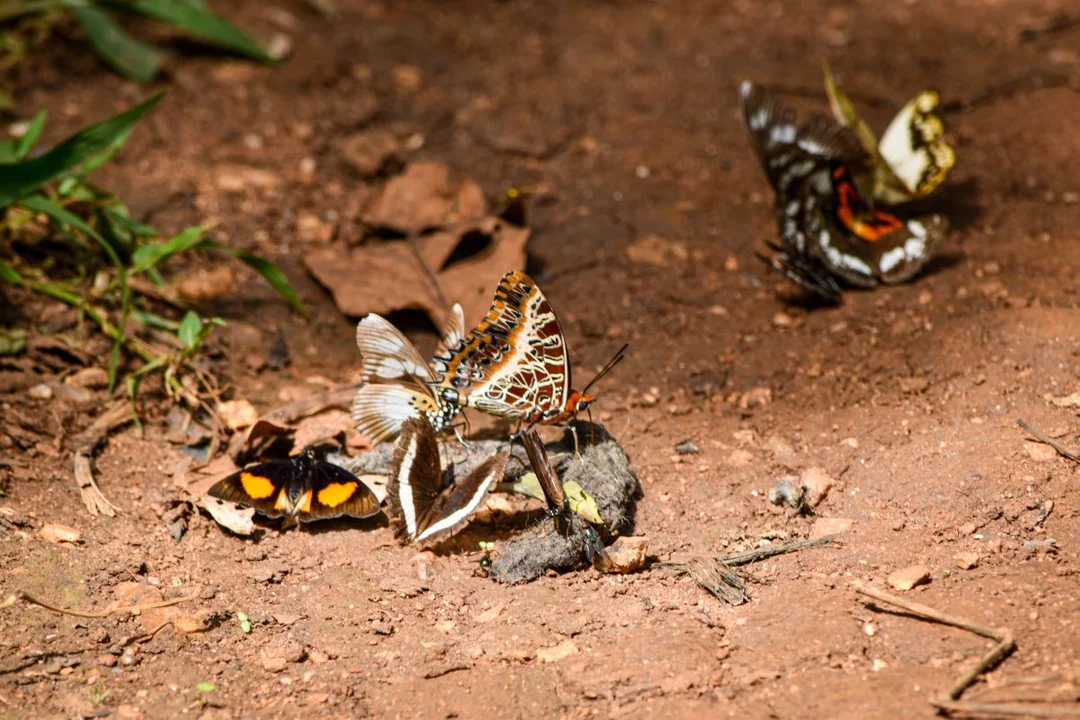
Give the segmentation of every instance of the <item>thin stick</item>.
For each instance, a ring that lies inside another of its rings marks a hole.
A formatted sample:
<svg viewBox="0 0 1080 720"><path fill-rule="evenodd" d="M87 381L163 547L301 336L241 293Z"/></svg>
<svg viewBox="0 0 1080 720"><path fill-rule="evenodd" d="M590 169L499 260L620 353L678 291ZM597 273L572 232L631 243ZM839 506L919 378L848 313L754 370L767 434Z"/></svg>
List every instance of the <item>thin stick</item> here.
<svg viewBox="0 0 1080 720"><path fill-rule="evenodd" d="M1080 454L1075 453L1066 448L1055 440L1036 430L1022 419L1017 420L1018 425L1038 441L1051 447L1064 457L1075 462L1080 462Z"/></svg>
<svg viewBox="0 0 1080 720"><path fill-rule="evenodd" d="M791 542L767 547L745 553L716 558L721 563L732 567L752 564L773 557L809 548L828 545L835 542L835 534L818 538ZM679 562L659 562L653 567L676 569L687 573L687 563Z"/></svg>
<svg viewBox="0 0 1080 720"><path fill-rule="evenodd" d="M940 700L930 702L933 706L945 711L978 715L996 715L1047 718L1080 718L1080 708L1059 706L1051 707L1042 707L1037 705L1018 703L993 703L959 702Z"/></svg>
<svg viewBox="0 0 1080 720"><path fill-rule="evenodd" d="M120 612L130 612L163 608L198 599L201 592L197 591L190 595L174 599L123 607L112 607L104 611L90 612L57 607L36 598L24 592L18 592L8 596L0 606L0 608L9 607L19 600L35 605L54 612L75 617L101 619Z"/></svg>
<svg viewBox="0 0 1080 720"><path fill-rule="evenodd" d="M963 629L978 635L997 641L996 645L984 656L976 666L961 676L948 692L949 701L957 701L966 689L976 681L980 675L991 671L1016 649L1015 640L1010 630L992 628L946 614L924 605L912 602L856 581L851 586L856 592L902 609L922 619Z"/></svg>

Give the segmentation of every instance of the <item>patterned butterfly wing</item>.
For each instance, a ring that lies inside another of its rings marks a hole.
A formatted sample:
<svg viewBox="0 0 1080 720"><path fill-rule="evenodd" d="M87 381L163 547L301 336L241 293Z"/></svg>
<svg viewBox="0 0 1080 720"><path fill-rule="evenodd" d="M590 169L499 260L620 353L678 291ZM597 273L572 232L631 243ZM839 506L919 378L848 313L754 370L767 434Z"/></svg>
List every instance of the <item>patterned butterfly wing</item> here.
<svg viewBox="0 0 1080 720"><path fill-rule="evenodd" d="M874 208L862 198L848 169L838 164L832 170L834 206L820 216L825 228L814 248L814 253L833 274L858 287L874 287L879 283L892 284L903 282L915 276L936 253L947 232L948 224L944 217L935 215L906 220Z"/></svg>
<svg viewBox="0 0 1080 720"><path fill-rule="evenodd" d="M406 376L412 376L427 381L436 379L431 369L412 343L391 323L379 315L372 313L359 320L356 331L356 342L361 354L361 370L363 380L368 382L374 379L396 379Z"/></svg>
<svg viewBox="0 0 1080 720"><path fill-rule="evenodd" d="M459 481L444 485L437 441L432 427L422 420L411 419L403 424L401 438L394 454L392 474L388 487L388 496L391 505L395 535L403 542L413 541L425 545L433 545L458 533L467 523L484 498L492 483L503 477L508 455L496 454L486 459L475 469Z"/></svg>
<svg viewBox="0 0 1080 720"><path fill-rule="evenodd" d="M834 116L838 122L852 130L872 158L873 169L872 192L874 199L885 204L898 204L928 195L942 183L955 164L955 153L944 137L944 124L935 112L940 102L939 94L934 91L924 91L907 103L891 122L879 142L870 128L857 114L849 98L839 89L827 63L824 67L826 90Z"/></svg>
<svg viewBox="0 0 1080 720"><path fill-rule="evenodd" d="M461 404L493 414L534 422L557 416L563 411L570 386L570 371L565 341L558 318L538 286L524 272L510 272L500 281L491 309L485 318L451 354L445 368L444 385L457 392Z"/></svg>
<svg viewBox="0 0 1080 720"><path fill-rule="evenodd" d="M891 170L891 174L901 183L901 192L895 192L895 183L878 183L884 186L882 191L875 190L875 197L887 203L901 202L906 197L924 197L934 191L945 179L956 162L955 152L945 139L943 122L935 113L940 101L938 93L934 91L924 91L909 102L892 121L883 135L878 150ZM892 189L893 195L887 194Z"/></svg>
<svg viewBox="0 0 1080 720"><path fill-rule="evenodd" d="M276 518L288 514L290 507L288 496L289 491L296 481L297 464L292 460L282 459L270 461L249 466L221 480L209 489L208 495L223 500L250 506L261 514L271 518Z"/></svg>
<svg viewBox="0 0 1080 720"><path fill-rule="evenodd" d="M359 388L351 407L351 415L361 433L376 443L394 440L398 437L403 423L410 418L425 418L437 433L449 426L461 409L457 406L443 401L434 394L430 386L419 384L408 385L400 384L375 384L369 383Z"/></svg>
<svg viewBox="0 0 1080 720"><path fill-rule="evenodd" d="M325 519L343 516L362 518L370 517L380 512L380 503L374 492L354 475L341 467L325 461L319 461L313 466L314 480L311 490L312 494L307 511L300 519L305 521L317 519Z"/></svg>

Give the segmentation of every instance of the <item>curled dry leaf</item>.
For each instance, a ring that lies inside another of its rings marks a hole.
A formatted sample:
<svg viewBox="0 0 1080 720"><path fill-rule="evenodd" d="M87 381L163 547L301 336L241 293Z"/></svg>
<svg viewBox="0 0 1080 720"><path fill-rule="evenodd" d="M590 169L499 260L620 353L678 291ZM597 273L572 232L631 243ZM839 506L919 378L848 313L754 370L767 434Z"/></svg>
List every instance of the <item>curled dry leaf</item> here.
<svg viewBox="0 0 1080 720"><path fill-rule="evenodd" d="M206 510L217 523L235 534L243 536L251 536L254 531L254 509L249 507L242 508L234 503L227 502L204 495L199 498L199 506Z"/></svg>
<svg viewBox="0 0 1080 720"><path fill-rule="evenodd" d="M76 543L80 541L81 537L81 532L74 528L66 525L54 523L50 523L43 526L39 532L40 536L47 541L55 543Z"/></svg>
<svg viewBox="0 0 1080 720"><path fill-rule="evenodd" d="M495 287L507 271L524 267L529 230L512 226L494 217L486 217L427 235L415 241L415 252L408 240L374 241L353 249L335 246L311 252L304 258L308 269L331 293L340 311L349 316L358 317L372 312L384 315L399 310L420 310L426 312L438 328L442 326L450 304L461 302L468 325L478 322L488 310ZM459 261L453 257L455 251L471 253ZM439 289L433 286L431 275L437 278Z"/></svg>

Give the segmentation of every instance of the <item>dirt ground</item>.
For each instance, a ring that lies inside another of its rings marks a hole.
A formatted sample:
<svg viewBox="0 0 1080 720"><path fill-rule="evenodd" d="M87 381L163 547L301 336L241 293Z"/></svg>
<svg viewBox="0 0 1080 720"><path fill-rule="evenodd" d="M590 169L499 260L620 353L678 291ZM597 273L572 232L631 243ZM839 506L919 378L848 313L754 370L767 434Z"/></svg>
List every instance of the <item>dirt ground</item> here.
<svg viewBox="0 0 1080 720"><path fill-rule="evenodd" d="M724 553L808 535L814 523L850 524L839 547L810 550L754 565L749 604L725 608L689 580L655 570L613 577L587 569L508 588L477 575L480 552L424 554L396 545L386 524L366 523L241 540L202 516L178 543L160 514L180 494L173 477L191 460L167 439L164 408L150 408L145 432L119 431L96 456L100 487L124 512L116 518L89 518L70 476L70 441L104 403L31 398L26 383L5 376L0 433L9 484L0 506L0 597L19 589L67 607L105 608L123 592L156 587L166 598L199 594L176 609L212 618L209 630L189 635L168 626L147 641L124 644L163 616L70 618L22 604L0 611L0 717L557 717L922 718L935 716L930 704L990 646L972 634L869 608L849 587L854 580L883 587L894 570L924 564L932 579L904 596L1015 634L1019 651L971 691L971 697L1075 697L1080 664L1078 466L1026 437L1018 417L1072 448L1080 447L1079 409L1049 402L1079 390L1080 134L1080 25L1027 35L1075 7L1064 0L954 0L894 2L389 2L340 0L341 18L329 22L296 0L273 3L217 2L216 9L263 37L282 32L292 40L291 57L277 69L185 52L173 61L166 98L98 178L163 231L217 221L222 239L279 261L313 310L309 320L294 315L258 278L240 271L237 292L204 307L229 321L215 366L235 392L262 410L356 376L353 324L304 270L303 255L325 246L360 242L359 212L372 192L342 158L343 138L379 128L414 140L405 160L437 160L476 180L491 197L513 185L542 189L530 208L529 267L560 314L580 378L629 341L628 360L600 385L596 412L626 448L642 481L635 526L657 560ZM839 308L816 305L758 261L753 252L775 234L769 190L738 115L736 87L745 78L773 87L803 111L826 109L819 61L825 57L875 129L926 85L941 89L958 168L928 204L954 225L942 257L912 284L847 295ZM48 141L127 106L147 92L110 74L83 45L53 46L15 69L19 111L50 110ZM819 467L837 483L812 517L797 516L765 500L777 478ZM277 372L250 360L282 333L293 362ZM80 544L53 544L38 534L51 521L81 530ZM689 437L702 453L678 456L673 448ZM254 623L244 634L235 612Z"/></svg>

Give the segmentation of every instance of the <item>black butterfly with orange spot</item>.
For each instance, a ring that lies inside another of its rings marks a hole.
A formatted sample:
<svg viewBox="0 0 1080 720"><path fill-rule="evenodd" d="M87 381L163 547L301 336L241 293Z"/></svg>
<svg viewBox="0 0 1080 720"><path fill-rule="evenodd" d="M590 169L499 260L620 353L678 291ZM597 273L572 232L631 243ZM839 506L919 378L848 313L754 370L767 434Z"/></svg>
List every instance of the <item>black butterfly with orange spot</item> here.
<svg viewBox="0 0 1080 720"><path fill-rule="evenodd" d="M904 219L875 208L871 200L862 194L854 178L867 168L871 158L858 139L847 127L820 116L796 126L793 113L769 92L747 81L739 88L742 111L758 157L776 194L775 212L781 240L779 246L769 243L774 255L762 258L792 281L832 301L840 300L842 289L838 279L853 287L870 288L903 282L915 276L936 252L947 232L947 220L941 215Z"/></svg>
<svg viewBox="0 0 1080 720"><path fill-rule="evenodd" d="M317 458L309 448L298 456L251 465L218 482L208 490L208 495L224 500L253 507L259 514L272 518L285 517L288 521L307 522L344 516L364 518L380 513L380 504L374 493L353 474L338 466Z"/></svg>

